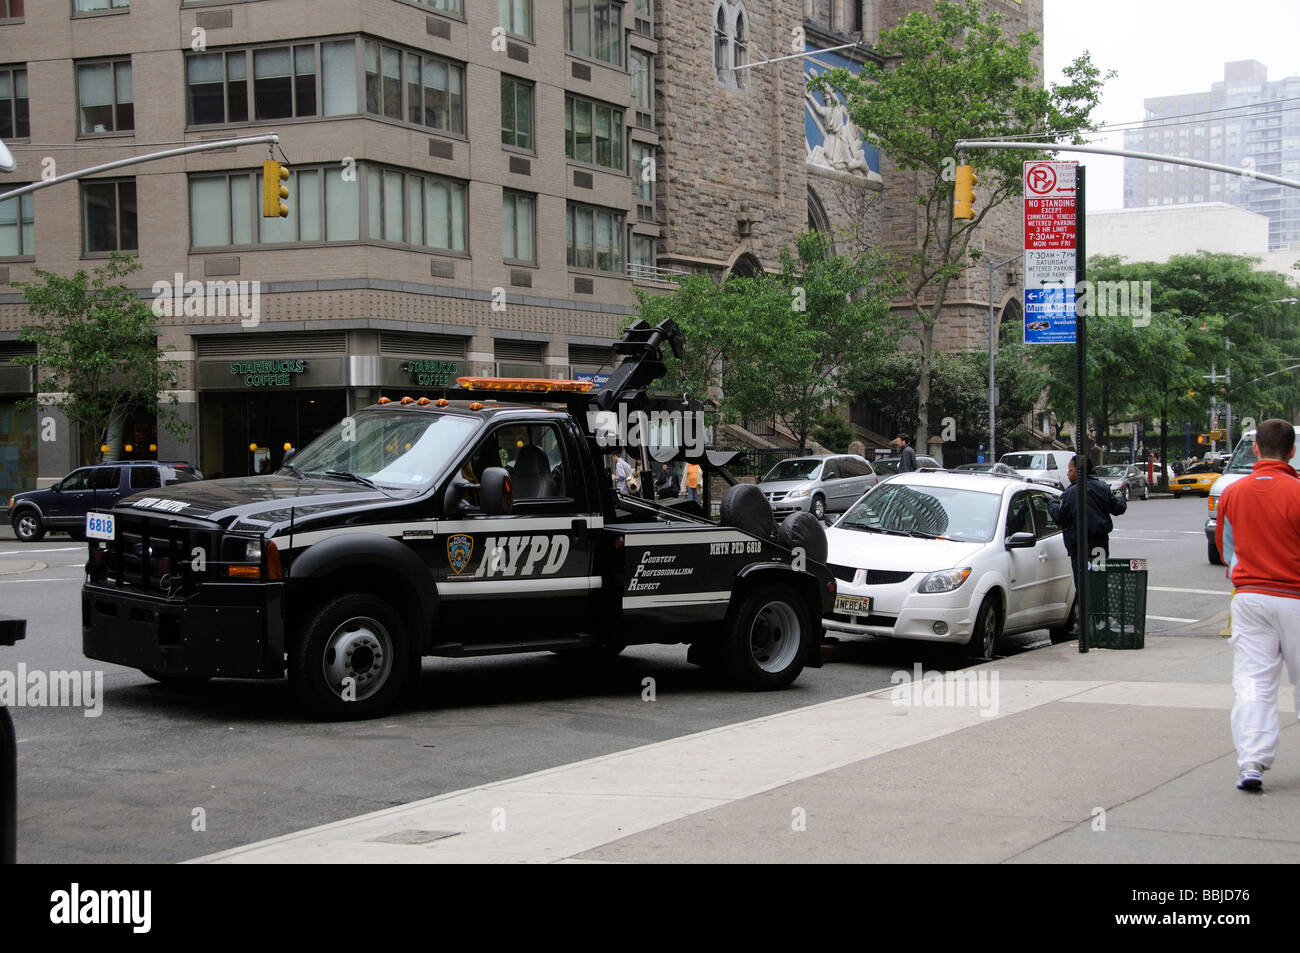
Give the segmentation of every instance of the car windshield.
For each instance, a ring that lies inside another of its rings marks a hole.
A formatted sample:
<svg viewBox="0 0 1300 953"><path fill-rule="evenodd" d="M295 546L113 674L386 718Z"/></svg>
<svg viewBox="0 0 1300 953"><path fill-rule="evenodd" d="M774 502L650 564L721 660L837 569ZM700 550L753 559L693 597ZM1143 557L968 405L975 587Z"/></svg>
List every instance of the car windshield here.
<svg viewBox="0 0 1300 953"><path fill-rule="evenodd" d="M1212 464L1206 463L1191 466L1186 472L1188 475L1214 473L1218 472ZM1247 467L1248 473L1251 467ZM1253 453L1252 455L1252 465L1253 463Z"/></svg>
<svg viewBox="0 0 1300 953"><path fill-rule="evenodd" d="M425 487L443 470L481 425L481 421L472 418L407 411L379 411L346 418L314 441L292 460L285 470L303 475L324 477L333 474L352 474L384 486L417 489Z"/></svg>
<svg viewBox="0 0 1300 953"><path fill-rule="evenodd" d="M1019 453L1004 455L1000 462L1014 469L1039 470L1046 469L1046 459L1045 454Z"/></svg>
<svg viewBox="0 0 1300 953"><path fill-rule="evenodd" d="M791 459L779 462L759 481L764 483L782 481L817 479L823 461L815 459Z"/></svg>
<svg viewBox="0 0 1300 953"><path fill-rule="evenodd" d="M837 526L848 529L973 542L985 542L993 538L999 515L1001 495L958 488L935 486L923 486L890 481L871 491L846 513Z"/></svg>
<svg viewBox="0 0 1300 953"><path fill-rule="evenodd" d="M1123 465L1108 465L1106 466L1100 466L1095 469L1094 474L1099 477L1119 477L1125 475L1127 467Z"/></svg>
<svg viewBox="0 0 1300 953"><path fill-rule="evenodd" d="M1225 471L1231 473L1248 473L1252 471L1256 458L1253 450L1254 436L1253 432L1244 436L1237 446ZM1294 468L1300 468L1300 441L1298 440L1289 463Z"/></svg>

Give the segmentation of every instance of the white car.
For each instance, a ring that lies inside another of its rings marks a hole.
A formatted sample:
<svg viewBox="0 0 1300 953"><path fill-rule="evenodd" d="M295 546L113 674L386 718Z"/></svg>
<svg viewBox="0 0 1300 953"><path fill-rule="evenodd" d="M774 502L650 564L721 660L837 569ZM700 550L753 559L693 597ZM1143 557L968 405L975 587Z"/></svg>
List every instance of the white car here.
<svg viewBox="0 0 1300 953"><path fill-rule="evenodd" d="M1049 487L950 472L905 473L877 486L851 507L828 531L828 564L839 581L833 613L822 620L831 633L892 637L967 646L973 656L990 659L1000 636L1047 628L1054 643L1067 640L1076 622L1074 582L1062 532L1050 514L1050 503L1061 494Z"/></svg>

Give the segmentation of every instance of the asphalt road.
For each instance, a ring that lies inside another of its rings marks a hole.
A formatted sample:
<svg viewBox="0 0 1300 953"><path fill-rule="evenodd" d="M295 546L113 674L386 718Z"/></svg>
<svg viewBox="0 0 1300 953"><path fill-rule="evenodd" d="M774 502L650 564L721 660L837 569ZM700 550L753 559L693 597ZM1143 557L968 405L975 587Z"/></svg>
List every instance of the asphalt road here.
<svg viewBox="0 0 1300 953"><path fill-rule="evenodd" d="M846 641L827 649L831 661L819 670L807 670L790 690L773 693L741 693L725 688L685 660L685 647L635 647L605 665L542 654L468 660L425 660L420 698L416 707L377 721L331 724L306 721L296 713L284 682L216 681L185 690L161 686L132 670L87 661L80 654L79 592L84 547L55 535L30 546L0 537L0 571L35 562L38 567L0 575L0 613L28 618L27 640L0 650L0 669L99 670L104 673L102 715L90 718L75 708L14 708L19 744L19 860L26 862L133 862L181 860L373 810L740 721L889 686L891 673L920 661L928 667L944 667L947 659L923 646L874 640ZM1221 626L1229 589L1221 568L1208 565L1203 534L1204 499L1134 501L1112 537L1112 556L1149 558L1148 632L1214 637ZM998 649L1007 655L1046 643L1045 631L1003 640ZM654 678L654 701L645 700L645 678Z"/></svg>

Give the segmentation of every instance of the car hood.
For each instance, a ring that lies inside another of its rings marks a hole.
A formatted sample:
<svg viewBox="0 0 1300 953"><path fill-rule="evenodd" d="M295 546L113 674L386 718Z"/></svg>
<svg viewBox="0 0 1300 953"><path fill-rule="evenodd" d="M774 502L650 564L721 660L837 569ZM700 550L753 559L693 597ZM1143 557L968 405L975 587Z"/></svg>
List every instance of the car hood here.
<svg viewBox="0 0 1300 953"><path fill-rule="evenodd" d="M854 530L832 528L827 529L828 553L827 562L858 568L887 569L914 572L927 572L958 567L969 563L981 547L987 544L938 539L911 538Z"/></svg>
<svg viewBox="0 0 1300 953"><path fill-rule="evenodd" d="M1123 476L1105 476L1096 478L1113 487L1121 486L1127 479Z"/></svg>
<svg viewBox="0 0 1300 953"><path fill-rule="evenodd" d="M398 498L364 486L339 480L297 479L291 476L268 475L195 482L142 491L121 501L113 510L118 513L163 514L208 520L229 527L236 522L248 522L250 529L260 530L270 525L289 522L291 508L295 522L338 513L381 502L408 503L413 497L409 495Z"/></svg>
<svg viewBox="0 0 1300 953"><path fill-rule="evenodd" d="M766 482L757 484L759 489L765 493L786 492L796 489L801 489L806 487L810 487L817 481L803 480L788 480L786 481L778 481Z"/></svg>
<svg viewBox="0 0 1300 953"><path fill-rule="evenodd" d="M1244 477L1250 475L1249 471L1241 473L1221 473L1211 489L1211 495L1216 496L1220 495L1226 487Z"/></svg>

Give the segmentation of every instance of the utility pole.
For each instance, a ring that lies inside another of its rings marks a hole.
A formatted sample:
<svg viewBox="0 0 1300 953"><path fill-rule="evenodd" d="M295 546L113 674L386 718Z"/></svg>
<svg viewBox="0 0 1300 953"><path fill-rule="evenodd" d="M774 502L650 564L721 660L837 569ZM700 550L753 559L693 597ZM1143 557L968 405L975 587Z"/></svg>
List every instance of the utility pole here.
<svg viewBox="0 0 1300 953"><path fill-rule="evenodd" d="M1217 365L1212 364L1212 370L1210 375L1201 375L1213 385L1222 381L1230 385L1230 370L1223 375L1217 375ZM1218 400L1213 391L1212 387L1211 398L1210 419L1211 430L1218 430L1217 414ZM1217 450L1217 442L1212 440L1212 449ZM1228 405L1228 413L1230 418L1230 405Z"/></svg>
<svg viewBox="0 0 1300 953"><path fill-rule="evenodd" d="M996 426L995 422L997 397L995 374L996 331L994 274L997 269L1022 259L1023 254L1018 254L997 263L990 262L988 268L989 353L988 358L989 453L989 461L997 463L996 436Z"/></svg>

